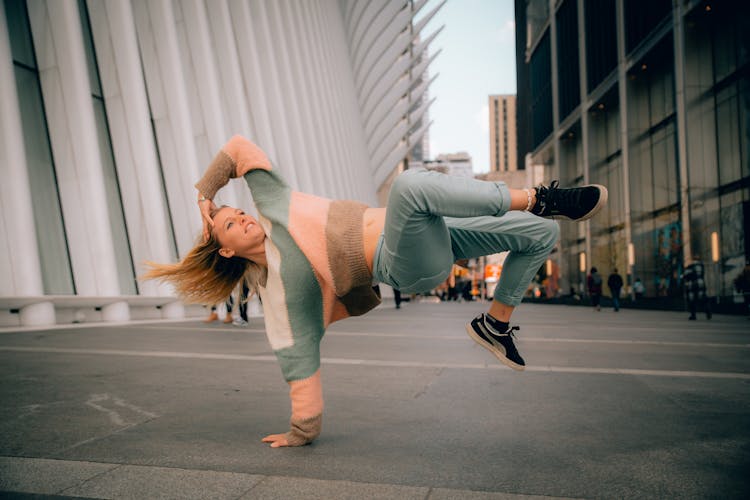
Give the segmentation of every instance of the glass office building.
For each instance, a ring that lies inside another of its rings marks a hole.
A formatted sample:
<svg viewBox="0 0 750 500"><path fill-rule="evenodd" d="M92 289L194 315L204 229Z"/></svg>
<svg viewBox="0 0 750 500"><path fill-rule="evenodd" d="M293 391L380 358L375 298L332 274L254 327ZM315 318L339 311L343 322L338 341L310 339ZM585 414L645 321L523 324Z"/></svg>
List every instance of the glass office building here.
<svg viewBox="0 0 750 500"><path fill-rule="evenodd" d="M608 208L589 222L577 225L563 222L559 250L551 256L560 268L561 294L580 287L592 265L605 275L617 268L630 282L639 277L646 286L646 295L677 304L682 297L680 274L696 255L706 264L708 293L724 303L732 302L734 280L750 257L747 232L750 216L750 2L676 0L516 0L519 107L519 152L530 165L544 165L547 178L559 178L562 185L605 184L609 190Z"/></svg>

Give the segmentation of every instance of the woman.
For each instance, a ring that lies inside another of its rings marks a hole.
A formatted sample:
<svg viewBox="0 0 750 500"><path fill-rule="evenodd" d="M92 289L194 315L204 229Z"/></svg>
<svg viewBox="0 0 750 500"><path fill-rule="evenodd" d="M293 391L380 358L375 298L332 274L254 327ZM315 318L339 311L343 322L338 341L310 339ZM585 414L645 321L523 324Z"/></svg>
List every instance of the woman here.
<svg viewBox="0 0 750 500"><path fill-rule="evenodd" d="M470 337L510 367L521 371L525 365L514 344L510 317L530 282L557 241L560 228L545 216L584 220L594 215L607 201L607 188L595 185L563 190L556 185L511 191L504 184L452 177L420 169L406 171L394 181L386 208L371 208L357 202L329 200L291 190L273 169L264 151L243 137L235 136L223 147L197 185L204 226L203 239L178 265L153 265L147 277L170 281L186 302L211 303L223 299L243 279L262 299L267 335L289 385L292 404L291 429L287 433L269 435L262 439L273 447L304 445L320 434L323 407L319 345L326 327L332 322L369 311L381 302L375 283L383 282L405 293L428 291L447 279L455 260L509 251L489 312L478 316L465 327ZM258 220L233 207L216 207L211 201L218 190L234 177L245 177L260 216Z"/></svg>

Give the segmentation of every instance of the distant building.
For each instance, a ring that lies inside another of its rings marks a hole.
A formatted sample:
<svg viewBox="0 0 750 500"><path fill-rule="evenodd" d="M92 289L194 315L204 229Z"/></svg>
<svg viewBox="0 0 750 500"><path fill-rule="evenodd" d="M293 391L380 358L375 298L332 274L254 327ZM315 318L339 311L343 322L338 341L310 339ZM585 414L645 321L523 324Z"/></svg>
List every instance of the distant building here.
<svg viewBox="0 0 750 500"><path fill-rule="evenodd" d="M429 116L429 107L435 99L429 99L429 86L436 78L437 74L431 78L429 74L429 66L426 66L424 71L418 76L414 80L412 84L414 91L410 92L409 96L412 100L408 112L408 117L417 116L417 120L409 123L408 135L410 136L416 132L420 132L415 137L422 137L414 143L408 157L408 162L420 162L430 158L429 143L429 126L431 123ZM415 54L415 64L420 65L423 60L430 60L430 54L429 47L426 47L421 54ZM412 45L412 50L417 50L421 44L420 38L417 37ZM439 28L435 34L439 33L442 28Z"/></svg>
<svg viewBox="0 0 750 500"><path fill-rule="evenodd" d="M439 154L435 160L423 162L423 166L428 169L437 171L451 175L463 177L473 177L472 157L466 152L459 152L450 154Z"/></svg>
<svg viewBox="0 0 750 500"><path fill-rule="evenodd" d="M518 170L517 142L516 129L516 95L489 95L490 164L490 171L499 172L510 172Z"/></svg>

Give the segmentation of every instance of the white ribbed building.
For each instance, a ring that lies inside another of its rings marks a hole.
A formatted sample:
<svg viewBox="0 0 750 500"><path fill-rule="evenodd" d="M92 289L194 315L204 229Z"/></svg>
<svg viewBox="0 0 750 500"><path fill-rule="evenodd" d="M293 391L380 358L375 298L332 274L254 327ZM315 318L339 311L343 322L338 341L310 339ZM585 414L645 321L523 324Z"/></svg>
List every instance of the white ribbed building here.
<svg viewBox="0 0 750 500"><path fill-rule="evenodd" d="M294 188L326 197L356 199L377 206L377 195L428 128L424 115L430 102L422 97L429 83L420 79L433 57L426 52L436 33L420 33L442 2L421 0L5 0L0 16L0 326L181 317L202 314L201 309L187 310L165 286L138 280L145 261L173 262L190 250L200 229L194 184L221 145L234 133L241 133L261 145ZM250 208L251 200L243 183L235 181L221 192L218 202Z"/></svg>

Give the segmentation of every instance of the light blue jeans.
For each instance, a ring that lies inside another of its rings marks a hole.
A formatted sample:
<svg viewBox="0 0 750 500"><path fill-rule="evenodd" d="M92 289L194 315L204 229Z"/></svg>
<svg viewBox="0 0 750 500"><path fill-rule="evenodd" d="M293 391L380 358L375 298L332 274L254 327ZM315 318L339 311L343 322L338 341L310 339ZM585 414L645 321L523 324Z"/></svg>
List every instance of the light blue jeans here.
<svg viewBox="0 0 750 500"><path fill-rule="evenodd" d="M410 169L398 176L394 182L388 199L385 226L375 253L373 269L374 279L407 293L425 292L434 288L447 279L456 260L479 257L509 250L494 295L495 300L514 307L520 304L527 287L553 248L559 237L559 227L556 222L521 211L510 211L510 192L505 183L480 181L475 179L456 177L422 169Z"/></svg>

